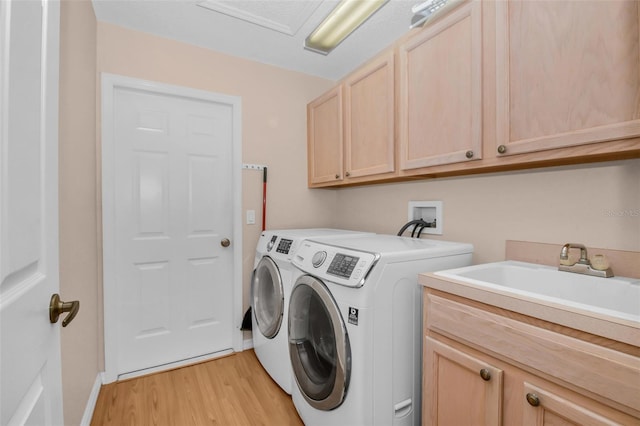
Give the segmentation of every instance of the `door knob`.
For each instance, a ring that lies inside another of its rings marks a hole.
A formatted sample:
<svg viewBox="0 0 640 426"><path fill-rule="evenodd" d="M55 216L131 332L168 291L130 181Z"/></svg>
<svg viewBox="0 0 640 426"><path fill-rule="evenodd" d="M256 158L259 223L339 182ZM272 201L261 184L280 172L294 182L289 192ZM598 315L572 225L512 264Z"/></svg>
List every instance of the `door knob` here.
<svg viewBox="0 0 640 426"><path fill-rule="evenodd" d="M231 243L229 239L227 238L223 238L220 243L222 247L228 247L230 244Z"/></svg>
<svg viewBox="0 0 640 426"><path fill-rule="evenodd" d="M51 324L52 323L56 323L58 320L60 315L65 312L69 313L64 319L61 326L65 327L74 319L77 314L79 310L79 301L64 302L60 300L60 296L57 294L53 294L50 301L49 314Z"/></svg>

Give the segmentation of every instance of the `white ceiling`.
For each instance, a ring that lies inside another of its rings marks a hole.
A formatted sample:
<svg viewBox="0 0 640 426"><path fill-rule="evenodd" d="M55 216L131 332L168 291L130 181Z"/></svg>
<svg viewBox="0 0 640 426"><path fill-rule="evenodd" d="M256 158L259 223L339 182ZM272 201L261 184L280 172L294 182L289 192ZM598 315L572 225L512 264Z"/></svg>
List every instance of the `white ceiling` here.
<svg viewBox="0 0 640 426"><path fill-rule="evenodd" d="M412 15L410 9L418 0L391 0L327 56L303 49L304 40L332 9L337 4L338 0L92 0L98 21L105 22L203 47L252 60L333 80L339 80L389 45L408 31Z"/></svg>

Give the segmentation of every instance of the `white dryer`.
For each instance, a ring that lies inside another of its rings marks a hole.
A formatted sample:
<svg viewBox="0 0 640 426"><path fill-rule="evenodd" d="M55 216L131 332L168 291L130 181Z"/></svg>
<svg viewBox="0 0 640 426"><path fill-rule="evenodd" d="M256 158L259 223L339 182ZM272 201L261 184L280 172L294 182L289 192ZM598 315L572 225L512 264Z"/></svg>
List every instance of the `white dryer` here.
<svg viewBox="0 0 640 426"><path fill-rule="evenodd" d="M301 241L307 238L319 237L328 238L349 235L371 235L355 231L320 228L312 229L292 229L263 231L257 245L251 287L252 326L253 346L258 359L276 383L290 395L293 383L287 343L287 333L288 303L291 290L293 284L291 259Z"/></svg>
<svg viewBox="0 0 640 426"><path fill-rule="evenodd" d="M473 246L469 244L383 235L374 235L360 238L316 239L304 241L295 254L293 264L301 270L294 285L290 299L288 329L289 350L295 381L292 393L294 405L306 426L331 425L420 425L421 411L422 291L417 281L418 273L471 265Z"/></svg>

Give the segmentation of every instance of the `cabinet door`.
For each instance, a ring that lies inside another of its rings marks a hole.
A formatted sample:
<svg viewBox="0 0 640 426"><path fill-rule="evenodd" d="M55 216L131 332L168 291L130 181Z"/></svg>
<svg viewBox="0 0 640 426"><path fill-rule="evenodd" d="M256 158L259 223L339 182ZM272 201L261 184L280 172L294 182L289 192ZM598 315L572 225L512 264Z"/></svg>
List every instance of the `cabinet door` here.
<svg viewBox="0 0 640 426"><path fill-rule="evenodd" d="M634 424L639 421L624 414L591 401L588 406L571 400L571 391L562 396L532 384L525 382L523 399L523 426L543 426L547 425L560 426L604 426ZM593 410L594 406L600 406L600 413Z"/></svg>
<svg viewBox="0 0 640 426"><path fill-rule="evenodd" d="M427 336L426 338L423 379L423 387L425 391L423 398L423 422L428 425L446 426L450 425L499 426L502 421L502 406L503 378L502 370L492 366L482 360L465 353Z"/></svg>
<svg viewBox="0 0 640 426"><path fill-rule="evenodd" d="M345 177L350 178L393 172L395 167L394 162L394 139L395 135L394 104L394 55L392 51L347 78L344 83L345 93L345 156L346 164Z"/></svg>
<svg viewBox="0 0 640 426"><path fill-rule="evenodd" d="M482 46L481 1L469 1L450 14L425 29L399 47L400 63L400 168L404 170L466 161L482 158Z"/></svg>
<svg viewBox="0 0 640 426"><path fill-rule="evenodd" d="M496 35L497 139L498 155L508 155L581 145L640 136L640 10L640 1L502 1L496 3Z"/></svg>
<svg viewBox="0 0 640 426"><path fill-rule="evenodd" d="M308 149L308 177L309 185L340 181L342 177L343 163L343 120L342 97L342 86L338 86L307 105Z"/></svg>

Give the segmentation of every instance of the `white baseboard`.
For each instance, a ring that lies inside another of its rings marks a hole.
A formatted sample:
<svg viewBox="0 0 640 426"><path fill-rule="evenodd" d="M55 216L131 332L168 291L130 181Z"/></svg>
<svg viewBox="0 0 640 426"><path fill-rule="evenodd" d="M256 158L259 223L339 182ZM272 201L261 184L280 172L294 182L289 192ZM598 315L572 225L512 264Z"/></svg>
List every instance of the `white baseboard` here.
<svg viewBox="0 0 640 426"><path fill-rule="evenodd" d="M160 372L166 371L214 359L234 353L232 349L228 349L222 351L195 357L179 361L158 366L123 374L118 375L117 380L120 381L143 376Z"/></svg>
<svg viewBox="0 0 640 426"><path fill-rule="evenodd" d="M96 405L100 390L103 383L102 378L102 373L98 373L87 402L83 416L80 423L81 426L89 426L91 422L92 418Z"/></svg>

